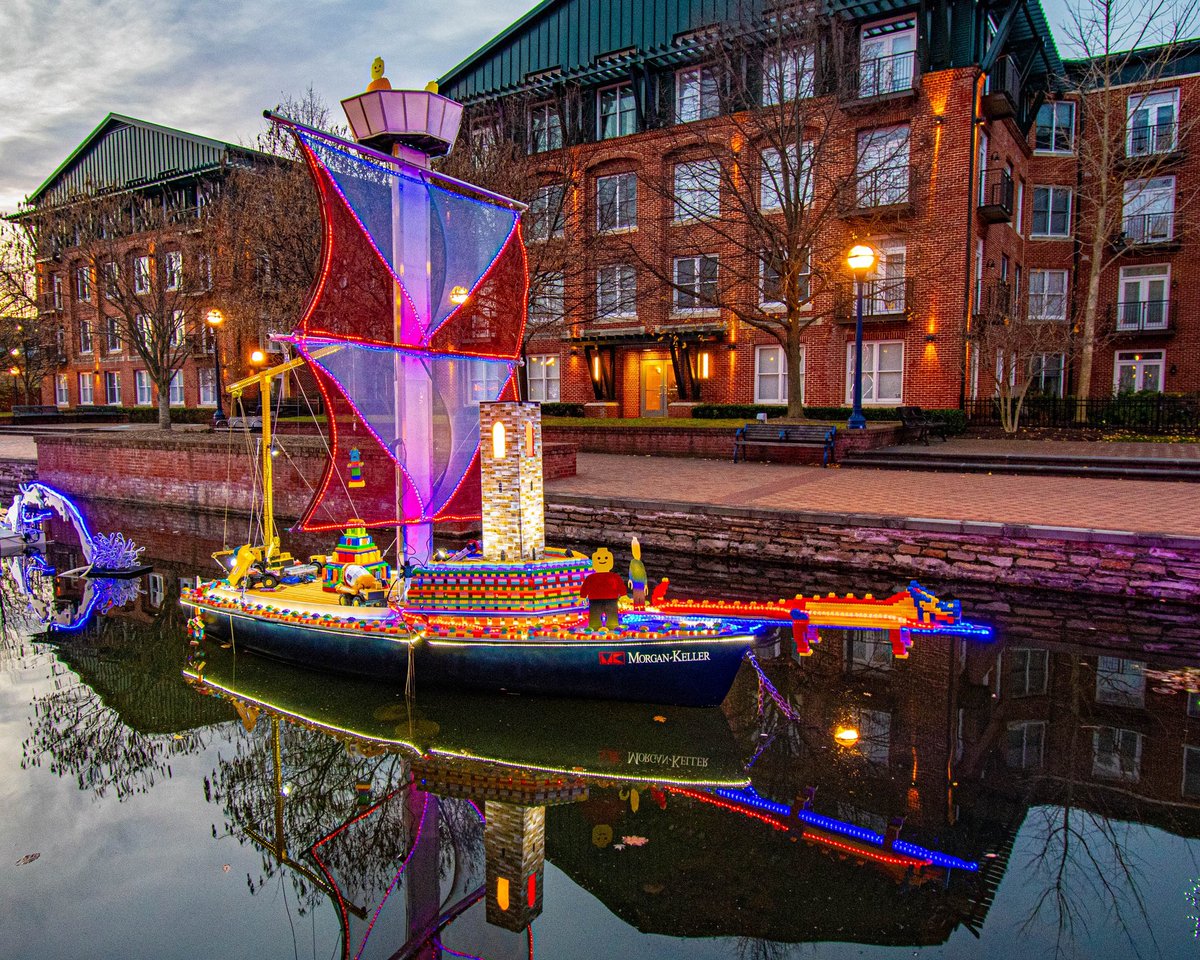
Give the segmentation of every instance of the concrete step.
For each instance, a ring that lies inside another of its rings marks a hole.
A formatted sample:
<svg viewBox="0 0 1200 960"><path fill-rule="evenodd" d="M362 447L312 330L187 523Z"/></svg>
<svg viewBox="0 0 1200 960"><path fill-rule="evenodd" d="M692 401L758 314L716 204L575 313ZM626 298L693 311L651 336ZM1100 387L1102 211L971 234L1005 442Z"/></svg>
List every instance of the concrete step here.
<svg viewBox="0 0 1200 960"><path fill-rule="evenodd" d="M1026 455L956 454L950 452L926 455L891 452L886 449L849 453L840 461L843 468L867 468L900 470L1032 475L1078 476L1173 481L1200 482L1200 461L1167 458L1148 460L1108 457L1081 457Z"/></svg>

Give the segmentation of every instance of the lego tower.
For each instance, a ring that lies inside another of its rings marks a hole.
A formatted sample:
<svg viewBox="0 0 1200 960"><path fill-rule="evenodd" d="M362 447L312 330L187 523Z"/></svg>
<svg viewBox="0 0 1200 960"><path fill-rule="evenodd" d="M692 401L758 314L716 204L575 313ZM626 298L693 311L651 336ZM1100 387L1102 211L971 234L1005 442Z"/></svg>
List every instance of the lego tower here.
<svg viewBox="0 0 1200 960"><path fill-rule="evenodd" d="M494 562L540 559L544 552L544 509L540 404L532 402L509 402L480 403L481 437L482 515L483 559Z"/></svg>
<svg viewBox="0 0 1200 960"><path fill-rule="evenodd" d="M542 887L545 851L545 807L530 807L488 800L485 807L486 815L484 835L487 885L486 918L489 924L515 931L522 931L542 912Z"/></svg>

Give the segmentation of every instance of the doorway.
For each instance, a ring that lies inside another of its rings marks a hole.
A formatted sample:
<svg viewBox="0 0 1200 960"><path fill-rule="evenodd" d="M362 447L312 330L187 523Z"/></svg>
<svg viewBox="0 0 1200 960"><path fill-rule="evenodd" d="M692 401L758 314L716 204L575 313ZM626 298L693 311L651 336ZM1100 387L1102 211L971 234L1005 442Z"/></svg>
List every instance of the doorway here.
<svg viewBox="0 0 1200 960"><path fill-rule="evenodd" d="M640 393L641 397L640 410L641 417L663 417L667 416L668 396L672 386L673 374L669 360L662 358L645 358L641 359Z"/></svg>

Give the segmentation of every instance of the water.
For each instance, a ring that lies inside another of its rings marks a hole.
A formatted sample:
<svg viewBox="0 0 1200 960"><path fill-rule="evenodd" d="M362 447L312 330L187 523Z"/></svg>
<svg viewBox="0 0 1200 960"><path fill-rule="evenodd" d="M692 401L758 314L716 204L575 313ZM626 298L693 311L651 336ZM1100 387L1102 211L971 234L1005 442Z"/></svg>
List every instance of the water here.
<svg viewBox="0 0 1200 960"><path fill-rule="evenodd" d="M0 957L224 957L737 958L938 956L1194 957L1200 866L1200 697L1200 630L1193 609L1076 597L959 589L970 616L996 624L993 644L920 638L904 662L872 634L826 631L814 656L798 662L781 643L764 668L797 720L789 723L746 668L721 710L552 702L419 691L414 707L389 688L309 674L205 644L201 683L183 676L189 653L178 582L203 571L223 536L221 520L87 505L95 529L121 530L146 547L156 570L130 604L47 642L8 583L2 595L5 630L0 655ZM742 569L704 559L647 556L647 565L685 595L774 596L797 588L888 591L901 585L873 575L851 584L780 568ZM711 792L749 777L758 795L788 805L813 788L812 811L879 834L902 818L901 840L980 864L980 869L911 873L882 847L823 832ZM47 604L78 596L78 584L46 579L36 586ZM60 570L79 560L71 546L51 550Z"/></svg>

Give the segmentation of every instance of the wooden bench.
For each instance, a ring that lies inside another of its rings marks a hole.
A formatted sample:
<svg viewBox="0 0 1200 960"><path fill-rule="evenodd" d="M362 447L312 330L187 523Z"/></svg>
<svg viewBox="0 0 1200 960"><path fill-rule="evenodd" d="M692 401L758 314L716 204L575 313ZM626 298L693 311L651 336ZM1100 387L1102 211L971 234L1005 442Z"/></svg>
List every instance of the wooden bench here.
<svg viewBox="0 0 1200 960"><path fill-rule="evenodd" d="M746 456L746 448L750 446L781 447L809 447L822 449L822 467L834 461L836 427L822 424L772 424L760 422L746 424L736 430L733 463L738 462L739 452L744 463Z"/></svg>
<svg viewBox="0 0 1200 960"><path fill-rule="evenodd" d="M920 440L928 446L930 433L938 437L944 442L948 440L948 427L947 422L927 416L919 406L902 406L896 408L904 431L907 437Z"/></svg>
<svg viewBox="0 0 1200 960"><path fill-rule="evenodd" d="M42 420L49 418L58 419L61 415L61 411L56 405L34 404L18 405L12 406L12 416L14 421L35 419Z"/></svg>

